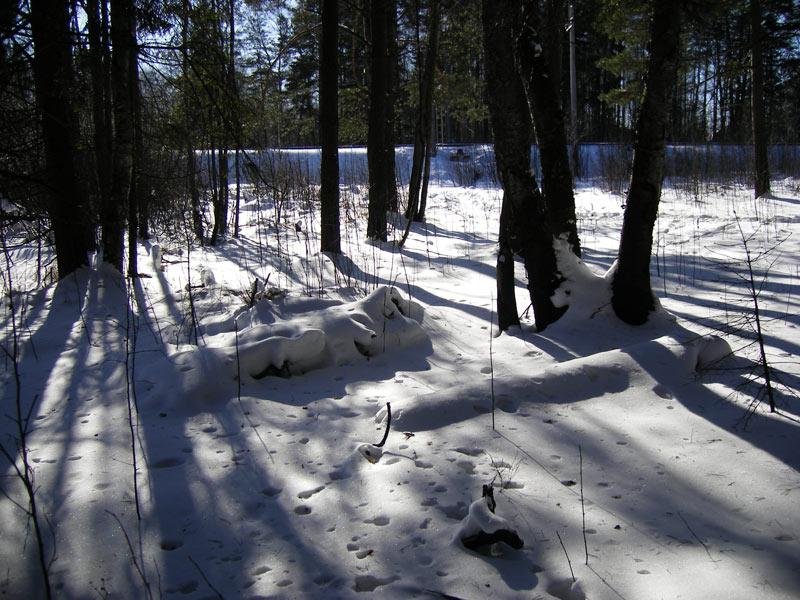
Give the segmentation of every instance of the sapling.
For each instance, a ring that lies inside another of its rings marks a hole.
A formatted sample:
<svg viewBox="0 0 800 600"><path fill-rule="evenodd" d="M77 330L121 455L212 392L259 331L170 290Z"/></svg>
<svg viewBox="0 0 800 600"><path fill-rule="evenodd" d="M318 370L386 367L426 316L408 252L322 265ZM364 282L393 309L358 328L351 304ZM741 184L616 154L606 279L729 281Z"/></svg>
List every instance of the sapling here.
<svg viewBox="0 0 800 600"><path fill-rule="evenodd" d="M742 228L740 219L734 210L736 222L741 236L746 258L746 263L748 270L748 275L747 282L749 286L750 299L753 303L756 332L760 355L760 365L762 369L765 383L765 387L769 402L770 412L775 412L775 404L771 379L770 366L767 359L764 342L758 299L760 293L761 285L756 291L755 278L753 268L753 260L748 243L748 239ZM764 276L765 281L768 272Z"/></svg>
<svg viewBox="0 0 800 600"><path fill-rule="evenodd" d="M719 253L723 260L709 259L717 264L743 281L746 287L746 298L752 309L752 316L744 315L736 321L736 328L730 326L726 329L739 329L743 326L750 326L753 331L754 339L744 347L755 344L758 348L758 357L756 368L764 382L748 408L746 420L750 418L760 403L762 394L766 395L771 412L776 412L774 388L774 374L767 355L765 344L764 324L760 302L760 295L776 259L770 257L787 238L779 239L767 248L756 253L752 248L752 242L759 229L757 229L750 234L746 234L738 215L734 209L733 213L744 255L744 273L739 272L738 266L743 262L731 256ZM757 272L759 264L770 259L759 278Z"/></svg>

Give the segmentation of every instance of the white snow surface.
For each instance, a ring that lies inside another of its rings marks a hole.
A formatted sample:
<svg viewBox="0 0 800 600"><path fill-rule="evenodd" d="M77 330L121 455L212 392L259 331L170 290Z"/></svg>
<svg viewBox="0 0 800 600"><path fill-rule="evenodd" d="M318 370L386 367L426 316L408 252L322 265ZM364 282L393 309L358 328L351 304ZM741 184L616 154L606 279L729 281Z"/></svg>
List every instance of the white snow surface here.
<svg viewBox="0 0 800 600"><path fill-rule="evenodd" d="M127 293L123 280L107 267L83 270L50 287L35 289L35 248L13 250L21 409L30 412L28 443L52 584L57 598L425 598L694 599L796 599L800 590L800 406L798 402L798 186L791 180L776 183L776 195L754 202L747 190L708 186L700 197L666 187L655 234L652 278L660 308L643 327L621 323L611 310L609 289L622 219L622 198L589 186L575 192L584 255L580 261L560 247L559 262L566 281L554 300L569 307L561 321L537 334L527 314L521 328L497 334L493 276L501 192L489 183L479 187L431 186L427 223L414 225L405 249L365 242L362 221L343 218L343 257L318 254L316 209L290 204L276 224L271 200L244 194L242 236L219 247L191 248L166 238L139 247L140 278ZM43 598L36 544L25 519L25 492L6 459L0 459L0 597ZM755 253L780 245L755 265L768 355L774 366L778 414L755 401L762 381L749 375L759 356L744 318L752 314L734 209ZM484 483L494 485L498 516L526 542L523 549L477 554L451 542L469 519ZM13 454L17 439L13 361L4 360L0 443ZM355 212L364 210L363 188L344 182L343 198ZM9 304L4 301L2 344L12 349ZM518 307L529 304L522 265L518 264ZM131 431L133 431L141 519L136 518ZM387 426L387 403L393 412L386 445L377 448ZM435 169L448 169L447 156L439 155Z"/></svg>

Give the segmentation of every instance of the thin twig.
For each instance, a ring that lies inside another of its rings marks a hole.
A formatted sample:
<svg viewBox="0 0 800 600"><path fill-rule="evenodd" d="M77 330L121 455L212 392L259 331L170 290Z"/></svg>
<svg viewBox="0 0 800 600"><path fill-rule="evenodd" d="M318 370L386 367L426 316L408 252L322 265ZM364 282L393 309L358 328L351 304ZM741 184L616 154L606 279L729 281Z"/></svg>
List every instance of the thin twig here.
<svg viewBox="0 0 800 600"><path fill-rule="evenodd" d="M574 573L569 556L562 539L558 531L556 531L557 536L564 552L567 559L572 578L573 584L576 580Z"/></svg>
<svg viewBox="0 0 800 600"><path fill-rule="evenodd" d="M490 369L491 401L492 399L492 430L496 431L495 422L495 405L496 407L494 384L493 357L493 327L494 305L494 299L492 294L490 304L491 308L490 310L489 347Z"/></svg>
<svg viewBox="0 0 800 600"><path fill-rule="evenodd" d="M589 561L588 547L586 533L586 528L585 507L583 486L582 453L581 445L579 445L579 465L580 495L582 514L582 530L585 552L585 565L588 567Z"/></svg>
<svg viewBox="0 0 800 600"><path fill-rule="evenodd" d="M118 516L111 511L107 510L105 512L111 516L117 523L123 534L129 550L133 564L145 588L147 597L152 600L153 596L151 588L146 576L138 562L133 546L126 530Z"/></svg>
<svg viewBox="0 0 800 600"><path fill-rule="evenodd" d="M687 521L678 510L677 514L693 537L702 545L708 555L709 559L714 560L707 545L703 542L690 526Z"/></svg>
<svg viewBox="0 0 800 600"><path fill-rule="evenodd" d="M217 590L209 580L202 569L194 559L189 554L188 556L189 560L195 567L205 582L208 586L217 596L220 600L224 600L224 596Z"/></svg>

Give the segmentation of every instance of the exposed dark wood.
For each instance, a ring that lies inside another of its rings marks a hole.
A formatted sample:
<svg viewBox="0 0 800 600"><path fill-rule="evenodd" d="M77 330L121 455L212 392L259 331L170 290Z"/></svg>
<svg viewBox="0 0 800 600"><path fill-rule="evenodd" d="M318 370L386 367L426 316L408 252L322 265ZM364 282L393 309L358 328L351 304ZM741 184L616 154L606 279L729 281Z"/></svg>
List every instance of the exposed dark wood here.
<svg viewBox="0 0 800 600"><path fill-rule="evenodd" d="M338 139L338 2L334 0L322 0L322 36L320 50L320 72L319 76L320 98L321 185L321 250L325 252L340 253L340 231Z"/></svg>
<svg viewBox="0 0 800 600"><path fill-rule="evenodd" d="M420 197L426 152L429 147L429 142L432 131L433 93L440 27L440 0L432 0L430 4L428 22L428 38L419 91L420 95L414 137L414 150L410 180L408 206L406 210L406 217L411 220L418 221L424 220L424 212L420 211L421 202Z"/></svg>
<svg viewBox="0 0 800 600"><path fill-rule="evenodd" d="M655 1L650 34L650 57L648 63L644 96L638 119L631 182L627 197L616 272L612 284L612 305L618 317L627 323L635 325L643 324L654 309L654 300L651 288L650 267L654 226L658 211L664 172L665 136L671 94L675 84L679 55L682 5Z"/></svg>
<svg viewBox="0 0 800 600"><path fill-rule="evenodd" d="M69 3L65 0L50 1L30 0L30 18L34 53L32 65L38 110L40 114L45 156L45 179L48 215L50 219L54 237L59 279L64 277L87 263L87 253L94 244L87 225L91 223L88 208L78 186L74 161L77 132L77 120L72 101L73 79Z"/></svg>
<svg viewBox="0 0 800 600"><path fill-rule="evenodd" d="M482 0L483 37L487 86L494 92L487 97L493 132L495 153L498 175L504 191L501 214L500 249L497 274L498 306L498 323L501 331L519 323L514 293L514 253L523 257L528 280L528 288L537 329L541 331L560 317L564 310L553 305L551 297L561 280L557 270L552 234L546 219L544 200L538 188L531 168L530 141L532 129L531 117L522 81L515 65L512 33L514 17L519 13L520 0Z"/></svg>
<svg viewBox="0 0 800 600"><path fill-rule="evenodd" d="M387 32L388 16L388 2L384 0L373 0L369 8L371 35L368 134L369 203L368 210L367 238L385 241L387 237L387 226L386 213L389 206L388 189L388 160L386 140L387 116L387 104L390 81L387 66L389 62L389 49Z"/></svg>
<svg viewBox="0 0 800 600"><path fill-rule="evenodd" d="M751 47L751 72L752 76L751 97L752 126L755 174L754 180L755 198L767 195L770 191L770 179L767 148L768 144L768 135L765 116L764 87L763 32L761 24L762 14L760 0L750 0Z"/></svg>
<svg viewBox="0 0 800 600"><path fill-rule="evenodd" d="M474 551L491 544L501 542L506 544L515 549L521 549L524 545L523 541L516 532L505 529L501 529L491 533L487 533L482 531L474 535L465 537L461 539L463 545L467 548Z"/></svg>
<svg viewBox="0 0 800 600"><path fill-rule="evenodd" d="M539 0L523 0L521 20L518 26L516 56L532 113L540 155L542 171L542 191L546 202L548 222L555 237L565 237L572 251L580 257L580 242L578 238L572 176L568 154L565 123L560 101L556 76L550 70L548 39L542 35L543 27L542 8Z"/></svg>
<svg viewBox="0 0 800 600"><path fill-rule="evenodd" d="M133 171L134 133L134 105L130 74L131 64L136 51L135 28L135 9L133 0L115 0L111 5L112 70L111 74L113 93L114 145L112 160L112 181L110 202L104 206L101 214L102 240L104 260L122 273L123 268L124 233Z"/></svg>

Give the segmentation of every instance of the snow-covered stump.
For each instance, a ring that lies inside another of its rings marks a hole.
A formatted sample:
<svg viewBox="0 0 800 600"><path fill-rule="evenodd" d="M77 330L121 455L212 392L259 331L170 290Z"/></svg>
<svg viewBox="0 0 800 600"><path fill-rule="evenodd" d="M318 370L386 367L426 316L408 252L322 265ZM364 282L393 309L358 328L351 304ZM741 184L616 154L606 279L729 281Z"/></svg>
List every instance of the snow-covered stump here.
<svg viewBox="0 0 800 600"><path fill-rule="evenodd" d="M523 541L505 518L495 514L496 505L492 485L483 485L482 498L475 501L470 505L467 517L463 521L453 541L471 550L477 551L501 542L516 550L521 549L524 545Z"/></svg>

